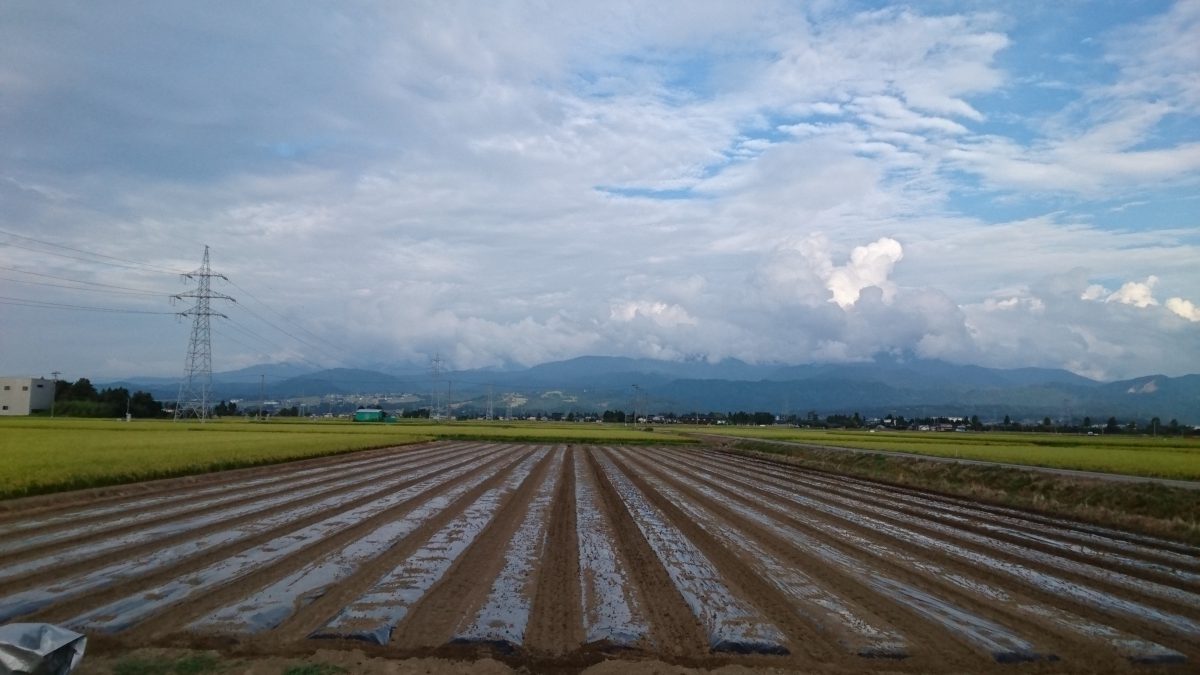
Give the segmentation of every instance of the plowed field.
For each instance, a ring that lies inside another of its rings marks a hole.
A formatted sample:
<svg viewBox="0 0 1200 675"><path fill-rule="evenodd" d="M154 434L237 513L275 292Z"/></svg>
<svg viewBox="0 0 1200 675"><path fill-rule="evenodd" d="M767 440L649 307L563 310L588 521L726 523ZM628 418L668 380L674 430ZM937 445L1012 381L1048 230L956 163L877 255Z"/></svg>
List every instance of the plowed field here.
<svg viewBox="0 0 1200 675"><path fill-rule="evenodd" d="M824 672L1100 671L1191 670L1200 659L1200 548L693 448L549 446L459 442L430 444L131 487L102 496L70 494L12 503L0 519L0 621L47 621L87 632L102 645L213 645L242 652L291 654L322 648L353 647L388 656L488 655L531 668L581 667L605 658L654 659L702 667L729 663Z"/></svg>

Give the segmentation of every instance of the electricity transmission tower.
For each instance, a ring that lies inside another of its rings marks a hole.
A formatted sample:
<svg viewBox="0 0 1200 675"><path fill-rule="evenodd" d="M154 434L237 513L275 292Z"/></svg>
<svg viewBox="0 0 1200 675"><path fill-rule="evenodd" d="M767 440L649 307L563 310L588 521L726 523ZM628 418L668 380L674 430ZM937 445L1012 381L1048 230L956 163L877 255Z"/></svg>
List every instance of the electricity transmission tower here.
<svg viewBox="0 0 1200 675"><path fill-rule="evenodd" d="M181 382L173 419L178 420L192 413L203 423L209 416L209 403L212 384L211 333L210 321L213 316L228 318L225 314L213 311L210 304L213 299L236 301L232 297L211 291L211 279L215 277L228 281L227 277L211 272L209 260L209 248L206 244L201 266L197 270L183 275L184 279L196 282L196 289L172 296L173 301L181 301L186 298L195 300L195 304L183 312L179 312L179 316L192 318L192 327L186 361L184 378Z"/></svg>
<svg viewBox="0 0 1200 675"><path fill-rule="evenodd" d="M431 362L430 370L432 379L431 392L431 418L436 419L440 418L439 393L439 381L444 361L437 352Z"/></svg>

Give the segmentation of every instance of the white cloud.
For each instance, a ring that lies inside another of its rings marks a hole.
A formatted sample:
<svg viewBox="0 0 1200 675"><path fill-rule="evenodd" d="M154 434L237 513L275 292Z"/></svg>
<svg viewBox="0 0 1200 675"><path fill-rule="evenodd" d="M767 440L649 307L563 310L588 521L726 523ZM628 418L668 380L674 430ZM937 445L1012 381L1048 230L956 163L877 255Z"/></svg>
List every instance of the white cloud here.
<svg viewBox="0 0 1200 675"><path fill-rule="evenodd" d="M1118 290L1107 297L1104 302L1110 303L1115 302L1135 306L1141 308L1158 305L1157 300L1153 296L1153 288L1158 282L1158 277L1151 275L1143 282L1128 282L1124 284Z"/></svg>
<svg viewBox="0 0 1200 675"><path fill-rule="evenodd" d="M661 302L644 301L627 301L613 305L609 316L617 321L632 322L639 318L646 318L662 326L673 327L681 325L694 325L698 322L680 306Z"/></svg>
<svg viewBox="0 0 1200 675"><path fill-rule="evenodd" d="M853 305L858 299L862 290L868 287L877 287L883 291L883 301L888 302L895 296L895 287L887 280L897 262L903 258L903 250L900 243L890 238L883 238L868 245L855 247L847 264L833 269L827 280L827 287L833 295L832 300L844 308Z"/></svg>
<svg viewBox="0 0 1200 675"><path fill-rule="evenodd" d="M1200 307L1188 300L1176 297L1173 297L1166 300L1165 307L1179 316L1193 322L1200 322Z"/></svg>
<svg viewBox="0 0 1200 675"><path fill-rule="evenodd" d="M218 368L280 354L345 365L446 355L456 367L536 362L594 352L779 361L862 360L887 350L1010 366L1034 364L1109 375L1178 369L1195 353L1178 315L1194 321L1195 307L1181 297L1200 284L1195 218L1183 212L1132 227L1106 227L1070 198L1039 200L1046 192L1108 196L1159 208L1153 186L1195 183L1200 144L1185 132L1195 101L1194 2L1096 38L1116 76L1084 87L1063 74L1020 70L1037 46L1005 35L1016 19L994 12L801 7L771 3L492 5L465 10L455 3L205 11L178 5L43 8L20 13L0 5L0 87L9 95L0 114L0 228L183 271L195 267L203 244L213 245L215 268L327 342L316 351L264 325L240 306L229 314L271 343L231 330L217 353ZM0 367L98 369L145 362L172 374L182 360L187 326L168 322L160 329L103 324L93 352L46 345L39 335L0 325ZM37 261L53 274L169 294L182 288L174 277L43 256ZM1049 79L1064 80L1062 113L1022 113L1032 89ZM5 307L48 332L73 333L86 318ZM19 267L31 253L0 247L0 264ZM44 290L43 300L81 302L64 291ZM1102 278L1057 270L1102 269ZM75 40L77 24L97 28ZM1152 291L1172 298L1157 308ZM159 299L129 299L156 309Z"/></svg>

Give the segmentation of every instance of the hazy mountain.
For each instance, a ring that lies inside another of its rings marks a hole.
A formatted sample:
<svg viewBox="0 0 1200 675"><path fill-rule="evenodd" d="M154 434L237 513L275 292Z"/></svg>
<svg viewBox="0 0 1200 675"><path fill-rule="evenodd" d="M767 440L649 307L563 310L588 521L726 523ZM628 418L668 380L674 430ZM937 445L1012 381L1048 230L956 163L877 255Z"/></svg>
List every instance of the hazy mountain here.
<svg viewBox="0 0 1200 675"><path fill-rule="evenodd" d="M789 365L749 364L731 359L716 363L588 356L526 368L444 372L435 381L427 369L385 371L341 368L317 371L294 364L273 364L214 374L214 395L219 399L259 397L262 374L267 398L282 399L306 396L409 394L422 398L418 405L427 405L434 391L442 401L448 391L455 404L482 411L490 393L498 410L505 394L514 393L527 401L520 408L532 411L596 411L637 407L657 411L759 411L796 414L859 413L873 417L892 413L907 416L976 414L985 419L1039 419L1043 417L1103 420L1160 417L1164 423L1173 418L1190 423L1200 423L1200 374L1174 378L1155 375L1104 384L1061 370L1030 368L1004 369L886 356L866 363ZM179 381L162 378L132 378L126 382L102 384L147 390L163 399L174 399Z"/></svg>
<svg viewBox="0 0 1200 675"><path fill-rule="evenodd" d="M258 384L264 375L268 381L297 377L315 372L320 369L308 365L289 363L277 363L251 366L237 370L214 373L213 377L215 382L232 383L251 383Z"/></svg>

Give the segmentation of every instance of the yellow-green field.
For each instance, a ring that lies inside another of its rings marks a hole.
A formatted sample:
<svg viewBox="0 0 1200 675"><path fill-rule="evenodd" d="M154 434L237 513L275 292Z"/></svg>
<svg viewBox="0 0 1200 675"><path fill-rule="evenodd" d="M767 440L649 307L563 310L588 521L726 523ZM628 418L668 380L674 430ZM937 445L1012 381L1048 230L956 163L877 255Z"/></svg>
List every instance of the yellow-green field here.
<svg viewBox="0 0 1200 675"><path fill-rule="evenodd" d="M403 423L373 424L336 421L277 421L258 423L240 420L211 421L203 424L137 420L128 423L106 420L28 418L0 418L0 498L17 496L175 476L445 438L509 440L527 442L670 442L672 437L619 426L603 425L530 423Z"/></svg>
<svg viewBox="0 0 1200 675"><path fill-rule="evenodd" d="M1113 435L1109 436L1064 435L1036 433L879 432L777 428L717 427L690 427L688 431L763 440L781 440L822 445L962 458L1035 466L1184 479L1200 479L1200 439Z"/></svg>

